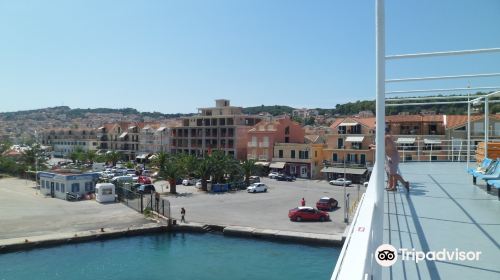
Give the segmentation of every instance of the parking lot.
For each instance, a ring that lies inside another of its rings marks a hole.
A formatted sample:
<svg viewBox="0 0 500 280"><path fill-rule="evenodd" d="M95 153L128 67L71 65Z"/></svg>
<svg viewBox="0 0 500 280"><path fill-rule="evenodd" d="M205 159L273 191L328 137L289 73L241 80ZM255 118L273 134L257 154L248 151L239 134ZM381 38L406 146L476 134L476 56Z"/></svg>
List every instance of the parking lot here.
<svg viewBox="0 0 500 280"><path fill-rule="evenodd" d="M34 189L34 182L15 178L8 178L6 179L0 179L0 203L1 207L0 216L0 239L5 239L19 237L36 236L54 233L67 232L72 232L101 229L101 227L108 228L125 228L133 226L138 226L150 223L144 216L120 203L102 204L92 200L87 201L69 202L64 200L53 198L48 198L37 193L36 189Z"/></svg>
<svg viewBox="0 0 500 280"><path fill-rule="evenodd" d="M229 226L227 225L253 227L263 229L285 230L311 233L336 234L341 233L345 230L344 215L344 190L342 186L332 186L325 181L305 180L299 179L294 182L285 182L264 178L260 181L268 185L268 192L255 194L244 191L239 191L224 193L206 193L198 190L192 186L177 186L178 196L167 196L171 203L172 216L180 220L180 208L185 207L187 221ZM315 207L315 203L323 196L333 197L339 201L339 208L329 213L332 221L326 222L293 222L288 219L288 210L298 206L303 196L306 201L306 205ZM351 198L351 205L358 197L358 189L357 184L346 188ZM359 196L365 191L362 185L359 189Z"/></svg>

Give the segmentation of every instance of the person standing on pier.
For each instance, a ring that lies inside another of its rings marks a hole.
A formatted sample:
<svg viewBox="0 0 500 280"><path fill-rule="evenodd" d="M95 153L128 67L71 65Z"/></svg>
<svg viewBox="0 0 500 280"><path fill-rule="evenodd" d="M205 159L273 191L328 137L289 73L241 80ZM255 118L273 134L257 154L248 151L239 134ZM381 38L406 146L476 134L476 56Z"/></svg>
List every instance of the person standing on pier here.
<svg viewBox="0 0 500 280"><path fill-rule="evenodd" d="M181 222L185 222L183 223L187 222L185 220L185 215L186 211L183 206L181 209Z"/></svg>

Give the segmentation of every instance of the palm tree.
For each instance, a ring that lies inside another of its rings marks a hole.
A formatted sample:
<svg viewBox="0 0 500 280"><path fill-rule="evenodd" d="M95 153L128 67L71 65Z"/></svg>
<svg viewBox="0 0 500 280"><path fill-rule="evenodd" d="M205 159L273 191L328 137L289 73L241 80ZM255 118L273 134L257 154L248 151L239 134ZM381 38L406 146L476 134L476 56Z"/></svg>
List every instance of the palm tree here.
<svg viewBox="0 0 500 280"><path fill-rule="evenodd" d="M159 176L158 174L159 179L164 179L168 181L170 186L170 193L175 194L176 192L176 180L181 176L183 172L182 163L182 156L177 154L171 155L162 151L157 154L152 163L159 171Z"/></svg>
<svg viewBox="0 0 500 280"><path fill-rule="evenodd" d="M214 150L208 157L211 165L212 165L212 182L215 183L223 183L224 181L224 177L227 172L228 168L228 159L224 153L224 152L218 150Z"/></svg>
<svg viewBox="0 0 500 280"><path fill-rule="evenodd" d="M112 163L113 166L116 166L116 164L122 157L122 156L121 152L113 151L106 153L106 159L107 161Z"/></svg>
<svg viewBox="0 0 500 280"><path fill-rule="evenodd" d="M84 153L82 149L81 148L77 148L69 154L69 158L71 159L73 163L76 163L76 161L82 161L84 158Z"/></svg>
<svg viewBox="0 0 500 280"><path fill-rule="evenodd" d="M209 157L202 158L204 159L199 160L197 166L196 173L201 179L201 186L202 184L201 190L206 191L207 191L207 180L209 180L211 175L213 171L212 164L212 162Z"/></svg>
<svg viewBox="0 0 500 280"><path fill-rule="evenodd" d="M95 162L97 158L97 154L95 150L87 150L84 155L85 159L91 163L94 163L94 160Z"/></svg>
<svg viewBox="0 0 500 280"><path fill-rule="evenodd" d="M251 159L247 159L241 163L241 166L244 172L245 178L245 184L247 187L250 183L250 176L252 175L256 168L255 163L256 161Z"/></svg>
<svg viewBox="0 0 500 280"><path fill-rule="evenodd" d="M198 162L197 158L193 155L189 154L183 154L179 155L179 160L181 165L181 169L182 175L188 177L192 177L195 175L197 168Z"/></svg>

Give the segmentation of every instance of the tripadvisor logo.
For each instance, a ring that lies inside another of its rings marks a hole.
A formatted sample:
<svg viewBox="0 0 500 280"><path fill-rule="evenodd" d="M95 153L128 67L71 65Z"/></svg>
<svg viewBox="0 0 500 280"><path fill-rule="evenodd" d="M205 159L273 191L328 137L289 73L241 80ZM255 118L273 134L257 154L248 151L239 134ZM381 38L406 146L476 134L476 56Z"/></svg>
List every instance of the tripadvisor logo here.
<svg viewBox="0 0 500 280"><path fill-rule="evenodd" d="M444 261L479 261L482 251L462 251L457 248L450 250L444 249L437 251L432 251L424 252L413 249L401 248L398 250L393 246L389 244L382 244L375 250L375 258L378 264L384 267L389 267L395 264L400 254L402 261L411 261L417 263L424 261L437 261L435 260Z"/></svg>
<svg viewBox="0 0 500 280"><path fill-rule="evenodd" d="M384 267L389 267L393 265L397 260L397 252L396 248L389 244L381 244L377 249L375 253L375 257L378 264Z"/></svg>

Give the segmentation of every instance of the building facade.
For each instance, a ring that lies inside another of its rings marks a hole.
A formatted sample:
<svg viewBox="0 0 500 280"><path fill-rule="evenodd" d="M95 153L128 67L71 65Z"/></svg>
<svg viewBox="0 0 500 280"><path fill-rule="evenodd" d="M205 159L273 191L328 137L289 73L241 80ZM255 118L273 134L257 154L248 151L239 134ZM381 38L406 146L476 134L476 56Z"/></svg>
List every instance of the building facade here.
<svg viewBox="0 0 500 280"><path fill-rule="evenodd" d="M54 198L66 199L66 193L71 192L75 194L83 195L91 193L95 190L95 186L99 178L99 174L95 173L73 174L69 173L53 172L38 172L40 190L42 194L50 196Z"/></svg>
<svg viewBox="0 0 500 280"><path fill-rule="evenodd" d="M209 153L213 150L221 150L227 155L242 160L246 158L247 154L248 130L262 119L261 117L242 114L242 107L230 106L230 100L218 99L215 107L202 108L198 109L198 115L182 119L182 126L178 127L172 128L170 147L173 153L187 153L199 156L203 156Z"/></svg>
<svg viewBox="0 0 500 280"><path fill-rule="evenodd" d="M248 131L247 155L247 159L252 159L260 161L262 165L269 165L275 155L273 150L275 143L304 143L304 130L299 123L292 121L288 116L284 116L283 118L271 120L263 120L257 124Z"/></svg>
<svg viewBox="0 0 500 280"><path fill-rule="evenodd" d="M42 145L47 145L52 147L54 157L66 157L73 152L77 150L86 151L93 150L97 150L99 146L97 139L97 134L95 129L89 129L54 129L43 131L41 137Z"/></svg>
<svg viewBox="0 0 500 280"><path fill-rule="evenodd" d="M108 151L116 151L121 153L126 158L130 160L135 159L139 152L139 146L140 130L144 124L125 122L118 122L120 123L107 124L97 129L98 148L103 152Z"/></svg>

